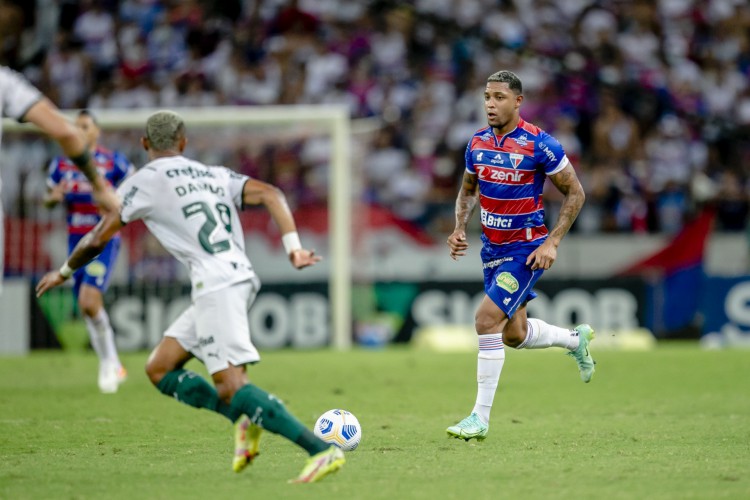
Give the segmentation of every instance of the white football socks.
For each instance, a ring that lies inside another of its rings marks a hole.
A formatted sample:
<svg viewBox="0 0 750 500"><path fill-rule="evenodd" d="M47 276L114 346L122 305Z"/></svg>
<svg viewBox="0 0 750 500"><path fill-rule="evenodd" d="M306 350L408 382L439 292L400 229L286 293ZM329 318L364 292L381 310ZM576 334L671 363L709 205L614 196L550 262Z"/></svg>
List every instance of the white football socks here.
<svg viewBox="0 0 750 500"><path fill-rule="evenodd" d="M505 351L501 333L493 334L479 335L479 348L477 370L477 383L478 387L476 401L473 411L479 415L485 423L489 423L491 409L503 366L505 357Z"/></svg>
<svg viewBox="0 0 750 500"><path fill-rule="evenodd" d="M106 311L102 308L94 318L85 317L87 327L92 345L100 360L114 363L119 367L120 361L118 356L114 339L114 333L111 327Z"/></svg>
<svg viewBox="0 0 750 500"><path fill-rule="evenodd" d="M578 331L561 328L547 323L534 317L527 319L527 335L525 339L516 349L539 349L551 347L560 347L572 350L577 349L579 342Z"/></svg>

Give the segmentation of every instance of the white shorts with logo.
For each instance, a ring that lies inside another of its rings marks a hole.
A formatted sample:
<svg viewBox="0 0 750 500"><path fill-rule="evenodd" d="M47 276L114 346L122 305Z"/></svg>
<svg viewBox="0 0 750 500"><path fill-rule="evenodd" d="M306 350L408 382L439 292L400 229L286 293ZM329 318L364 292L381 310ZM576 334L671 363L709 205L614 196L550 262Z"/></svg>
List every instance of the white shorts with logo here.
<svg viewBox="0 0 750 500"><path fill-rule="evenodd" d="M259 353L251 341L248 318L248 309L256 297L260 284L258 278L235 284L217 291L198 296L187 310L179 316L163 335L176 339L182 347L202 361L210 374L225 370L231 365L238 366L259 361Z"/></svg>

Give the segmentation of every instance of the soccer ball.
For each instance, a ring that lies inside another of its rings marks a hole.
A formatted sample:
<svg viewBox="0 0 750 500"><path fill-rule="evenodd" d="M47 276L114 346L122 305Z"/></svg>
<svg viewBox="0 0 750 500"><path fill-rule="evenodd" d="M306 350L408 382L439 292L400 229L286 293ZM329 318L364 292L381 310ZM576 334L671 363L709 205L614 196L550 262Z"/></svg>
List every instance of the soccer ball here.
<svg viewBox="0 0 750 500"><path fill-rule="evenodd" d="M315 423L314 434L326 442L334 445L345 451L351 451L356 449L361 440L362 432L361 426L357 418L351 413L345 410L339 409L332 409L321 415Z"/></svg>

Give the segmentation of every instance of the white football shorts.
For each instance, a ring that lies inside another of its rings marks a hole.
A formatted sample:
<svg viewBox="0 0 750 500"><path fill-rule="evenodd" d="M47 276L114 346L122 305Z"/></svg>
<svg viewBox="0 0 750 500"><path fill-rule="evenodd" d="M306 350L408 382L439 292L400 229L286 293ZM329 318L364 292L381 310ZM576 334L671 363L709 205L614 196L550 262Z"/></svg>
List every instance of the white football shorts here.
<svg viewBox="0 0 750 500"><path fill-rule="evenodd" d="M248 311L254 300L260 287L259 279L255 278L212 292L198 296L190 307L177 318L163 335L177 339L181 346L202 361L210 374L227 369L230 365L239 366L249 363L254 363L260 360L259 353L251 341L248 318Z"/></svg>

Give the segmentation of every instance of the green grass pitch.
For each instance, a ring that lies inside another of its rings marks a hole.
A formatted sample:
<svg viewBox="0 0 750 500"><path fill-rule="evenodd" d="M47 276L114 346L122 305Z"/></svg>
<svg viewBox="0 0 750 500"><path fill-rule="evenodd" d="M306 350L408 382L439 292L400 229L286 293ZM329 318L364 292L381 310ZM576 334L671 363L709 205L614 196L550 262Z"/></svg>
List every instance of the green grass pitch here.
<svg viewBox="0 0 750 500"><path fill-rule="evenodd" d="M300 449L277 436L264 433L259 459L241 475L231 472L232 432L228 421L208 411L192 409L158 393L143 375L146 353L124 356L131 378L116 395L99 395L95 384L96 362L94 354L35 353L26 358L0 358L0 499L159 499L208 498L481 499L667 499L750 498L750 351L701 351L693 344L663 345L651 352L594 352L598 361L596 377L589 385L580 382L574 362L558 350L519 352L509 349L487 440L479 443L448 439L444 429L466 415L475 401L475 354L436 354L395 347L381 351L280 351L264 353L262 363L250 369L251 380L285 400L291 411L310 427L321 412L338 406L352 411L363 425L363 439L358 450L348 454L344 469L314 485L286 484L301 468L306 457ZM194 361L189 366L203 374L202 366Z"/></svg>

